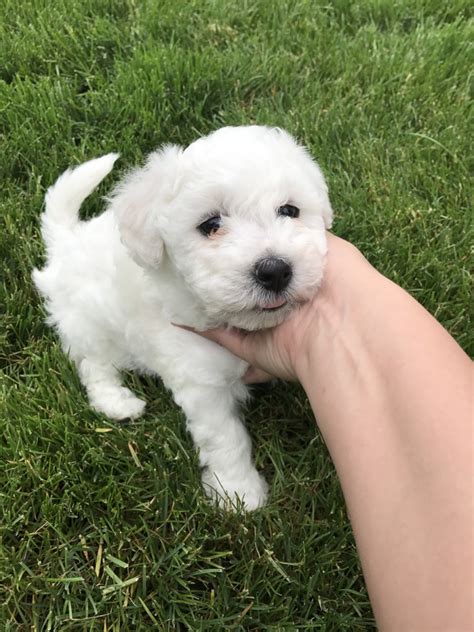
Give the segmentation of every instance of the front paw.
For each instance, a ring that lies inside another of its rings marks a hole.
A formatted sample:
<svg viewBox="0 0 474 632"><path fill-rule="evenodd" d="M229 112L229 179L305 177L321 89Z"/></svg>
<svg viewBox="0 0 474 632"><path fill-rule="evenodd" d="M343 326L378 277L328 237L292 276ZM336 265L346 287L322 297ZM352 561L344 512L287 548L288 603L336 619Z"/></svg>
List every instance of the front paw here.
<svg viewBox="0 0 474 632"><path fill-rule="evenodd" d="M219 473L206 468L203 473L202 477L203 485L206 496L216 503L219 507L228 511L236 511L240 505L247 511L252 511L264 505L266 501L268 490L268 486L264 478L254 468L240 478L233 479L224 473Z"/></svg>
<svg viewBox="0 0 474 632"><path fill-rule="evenodd" d="M108 386L92 387L88 389L89 396L91 405L99 412L103 413L108 417L119 421L126 419L135 419L141 415L144 411L146 403L137 397L127 388L113 385L115 386Z"/></svg>

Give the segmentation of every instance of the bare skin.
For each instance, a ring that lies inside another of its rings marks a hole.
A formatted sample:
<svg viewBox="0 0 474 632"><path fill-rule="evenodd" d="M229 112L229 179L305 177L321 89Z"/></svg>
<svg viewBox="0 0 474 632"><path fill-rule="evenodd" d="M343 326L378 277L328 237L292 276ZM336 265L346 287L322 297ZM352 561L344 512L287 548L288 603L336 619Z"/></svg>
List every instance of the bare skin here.
<svg viewBox="0 0 474 632"><path fill-rule="evenodd" d="M252 364L247 381L262 381L271 376L302 382L337 470L344 493L377 623L380 630L465 632L473 629L473 509L472 362L438 322L404 291L377 272L352 245L328 233L329 252L324 284L313 300L297 311L287 322L271 330L250 333L234 330L214 330L203 334Z"/></svg>

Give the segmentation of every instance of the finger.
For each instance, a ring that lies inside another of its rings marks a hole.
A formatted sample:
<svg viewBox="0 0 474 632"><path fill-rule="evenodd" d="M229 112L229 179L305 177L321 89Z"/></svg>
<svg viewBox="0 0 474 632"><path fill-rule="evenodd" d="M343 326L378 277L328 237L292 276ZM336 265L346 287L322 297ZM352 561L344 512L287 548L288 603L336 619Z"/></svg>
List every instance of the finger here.
<svg viewBox="0 0 474 632"><path fill-rule="evenodd" d="M175 325L199 335L215 342L226 348L235 355L247 361L251 364L252 362L252 346L248 337L253 335L234 328L219 328L202 331L197 331L192 328L179 325Z"/></svg>
<svg viewBox="0 0 474 632"><path fill-rule="evenodd" d="M253 355L252 351L252 347L249 343L249 334L238 329L218 328L202 332L203 336L219 344L229 350L230 352L252 364L252 359Z"/></svg>
<svg viewBox="0 0 474 632"><path fill-rule="evenodd" d="M250 366L246 372L243 377L243 382L246 384L256 384L263 383L271 381L275 379L272 375L262 370L252 366Z"/></svg>

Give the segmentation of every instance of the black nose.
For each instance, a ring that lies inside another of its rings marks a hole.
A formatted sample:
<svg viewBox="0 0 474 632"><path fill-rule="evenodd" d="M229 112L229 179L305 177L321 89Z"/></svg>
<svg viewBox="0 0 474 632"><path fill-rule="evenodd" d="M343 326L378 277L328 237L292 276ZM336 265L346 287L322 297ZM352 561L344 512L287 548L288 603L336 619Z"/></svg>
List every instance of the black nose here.
<svg viewBox="0 0 474 632"><path fill-rule="evenodd" d="M253 272L258 283L266 289L278 293L284 290L288 285L292 276L292 268L287 262L282 259L275 257L267 257L258 261Z"/></svg>

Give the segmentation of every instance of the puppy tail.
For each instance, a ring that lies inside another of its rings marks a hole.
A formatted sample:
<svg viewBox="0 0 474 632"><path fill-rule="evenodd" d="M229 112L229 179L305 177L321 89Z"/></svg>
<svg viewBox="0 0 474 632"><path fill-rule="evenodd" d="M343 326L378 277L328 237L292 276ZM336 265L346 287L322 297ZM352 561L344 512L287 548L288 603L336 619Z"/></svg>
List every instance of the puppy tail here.
<svg viewBox="0 0 474 632"><path fill-rule="evenodd" d="M72 228L79 222L79 210L82 203L108 174L112 169L115 162L118 157L117 153L111 153L99 158L91 160L75 168L66 170L48 190L45 197L45 211L42 216L42 226L45 239L50 235L50 231L55 227Z"/></svg>

